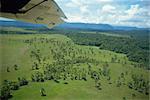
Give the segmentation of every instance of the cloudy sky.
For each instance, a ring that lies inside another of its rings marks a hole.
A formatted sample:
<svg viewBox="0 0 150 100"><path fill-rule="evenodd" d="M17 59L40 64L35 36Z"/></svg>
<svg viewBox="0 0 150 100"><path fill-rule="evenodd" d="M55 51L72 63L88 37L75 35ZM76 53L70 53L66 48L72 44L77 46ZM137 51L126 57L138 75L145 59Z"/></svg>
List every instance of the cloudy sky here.
<svg viewBox="0 0 150 100"><path fill-rule="evenodd" d="M150 11L147 10L150 9L150 0L55 0L62 9L68 18L66 21L69 22L75 22L94 23L103 23L115 25L131 26L146 27L150 27Z"/></svg>

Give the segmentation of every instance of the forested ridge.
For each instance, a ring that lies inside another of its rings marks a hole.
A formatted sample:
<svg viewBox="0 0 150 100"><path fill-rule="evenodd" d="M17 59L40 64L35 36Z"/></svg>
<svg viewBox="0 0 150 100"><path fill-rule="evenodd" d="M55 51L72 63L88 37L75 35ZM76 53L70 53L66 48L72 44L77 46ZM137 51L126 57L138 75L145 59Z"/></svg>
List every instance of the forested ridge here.
<svg viewBox="0 0 150 100"><path fill-rule="evenodd" d="M129 37L121 37L109 36L103 35L96 33L98 34L91 34L81 33L77 33L75 34L65 34L70 38L74 41L74 42L78 44L83 45L97 46L101 49L110 50L118 53L122 53L126 54L129 59L129 60L140 63L139 67L143 67L144 68L149 69L149 42L148 38L145 37L144 39L140 39L131 37L127 38Z"/></svg>

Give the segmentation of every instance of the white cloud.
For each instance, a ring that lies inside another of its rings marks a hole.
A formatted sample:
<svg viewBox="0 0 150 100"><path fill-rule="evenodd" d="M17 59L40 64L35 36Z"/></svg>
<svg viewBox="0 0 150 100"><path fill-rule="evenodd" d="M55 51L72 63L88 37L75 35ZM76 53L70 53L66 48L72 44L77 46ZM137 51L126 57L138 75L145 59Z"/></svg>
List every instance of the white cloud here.
<svg viewBox="0 0 150 100"><path fill-rule="evenodd" d="M129 9L120 9L111 5L106 5L102 7L102 9L97 10L97 13L100 14L99 23L105 23L119 25L137 26L141 26L150 27L149 21L150 22L149 18L150 16L148 10L143 8L140 8L139 5L135 4L137 5L131 5Z"/></svg>
<svg viewBox="0 0 150 100"><path fill-rule="evenodd" d="M82 4L83 2L79 0L71 0L73 4L78 6L82 6Z"/></svg>
<svg viewBox="0 0 150 100"><path fill-rule="evenodd" d="M83 15L81 14L68 14L68 19L65 21L70 22L76 22L89 23L97 23L98 25L99 21L99 17L98 19L97 16L90 15L88 16L84 16L84 13ZM89 16L90 16L90 17L89 18Z"/></svg>
<svg viewBox="0 0 150 100"><path fill-rule="evenodd" d="M114 0L95 0L98 2L112 2Z"/></svg>
<svg viewBox="0 0 150 100"><path fill-rule="evenodd" d="M64 3L66 4L64 4L67 10L66 10L65 14L67 15L68 19L67 21L72 22L77 22L94 23L104 23L118 25L125 25L129 26L129 25L150 27L150 23L149 16L150 18L150 13L148 10L147 6L142 6L142 4L140 4L141 1L139 0L139 3L138 2L132 4L134 1L131 3L130 4L130 0L129 1L125 0L120 1L120 0L83 0L67 0L69 1ZM145 1L147 0L143 0L143 2L141 3L145 4L146 2ZM63 1L68 1L66 0L65 0ZM145 3L143 3L144 1ZM126 3L123 3L124 2Z"/></svg>
<svg viewBox="0 0 150 100"><path fill-rule="evenodd" d="M77 6L75 5L71 2L68 2L65 6L70 8L74 7L73 8Z"/></svg>
<svg viewBox="0 0 150 100"><path fill-rule="evenodd" d="M110 12L111 14L115 13L116 8L114 6L110 5L106 5L102 7L101 12L109 14Z"/></svg>
<svg viewBox="0 0 150 100"><path fill-rule="evenodd" d="M130 9L129 9L125 12L128 14L129 18L131 18L138 13L139 9L139 5L131 5Z"/></svg>
<svg viewBox="0 0 150 100"><path fill-rule="evenodd" d="M120 23L127 25L135 26L139 26L142 27L140 26L150 27L150 20L149 19L150 15L148 14L148 10L144 8L141 8L137 5L133 5L135 6L131 6L129 10L127 10L127 15L125 16L120 17ZM124 22L125 21L127 22Z"/></svg>
<svg viewBox="0 0 150 100"><path fill-rule="evenodd" d="M82 22L82 18L83 19L81 15L77 15L76 13L76 15L72 15L68 14L68 19L65 21L70 22Z"/></svg>
<svg viewBox="0 0 150 100"><path fill-rule="evenodd" d="M79 11L84 13L89 11L88 10L87 7L88 9L88 4L85 3L88 3L84 1L86 0L71 0L71 2L69 2L66 4L66 8L67 7L79 9L81 10Z"/></svg>
<svg viewBox="0 0 150 100"><path fill-rule="evenodd" d="M81 8L80 6L80 11L83 13L88 13L89 12L88 7L89 6L82 6Z"/></svg>

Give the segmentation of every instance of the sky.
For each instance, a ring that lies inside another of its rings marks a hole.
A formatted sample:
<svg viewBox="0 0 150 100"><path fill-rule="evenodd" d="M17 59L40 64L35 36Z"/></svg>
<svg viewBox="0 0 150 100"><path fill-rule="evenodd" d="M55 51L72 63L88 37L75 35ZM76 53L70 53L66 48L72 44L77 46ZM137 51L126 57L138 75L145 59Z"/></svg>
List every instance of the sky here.
<svg viewBox="0 0 150 100"><path fill-rule="evenodd" d="M67 22L75 22L90 23L94 23L98 24L100 23L105 24L109 24L119 26L130 26L143 27L150 28L150 10L149 12L150 6L150 0L55 0L60 7L64 12L68 19L64 20ZM0 19L1 20L7 20L9 19L1 18Z"/></svg>
<svg viewBox="0 0 150 100"><path fill-rule="evenodd" d="M129 26L146 27L150 27L150 11L147 10L150 9L150 0L55 0L60 7L64 12L68 19L64 21L71 22L75 22L90 23L94 23L98 24L101 23L115 25L120 26L118 25L125 26Z"/></svg>

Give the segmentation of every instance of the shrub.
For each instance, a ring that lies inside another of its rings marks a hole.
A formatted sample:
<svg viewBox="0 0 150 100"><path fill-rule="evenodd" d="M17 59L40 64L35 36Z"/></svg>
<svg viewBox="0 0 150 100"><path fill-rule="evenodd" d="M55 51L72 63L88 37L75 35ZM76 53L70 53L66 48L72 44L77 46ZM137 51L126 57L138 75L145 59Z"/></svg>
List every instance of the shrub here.
<svg viewBox="0 0 150 100"><path fill-rule="evenodd" d="M21 86L28 85L28 81L24 78L20 78L20 76L18 79L20 87Z"/></svg>

